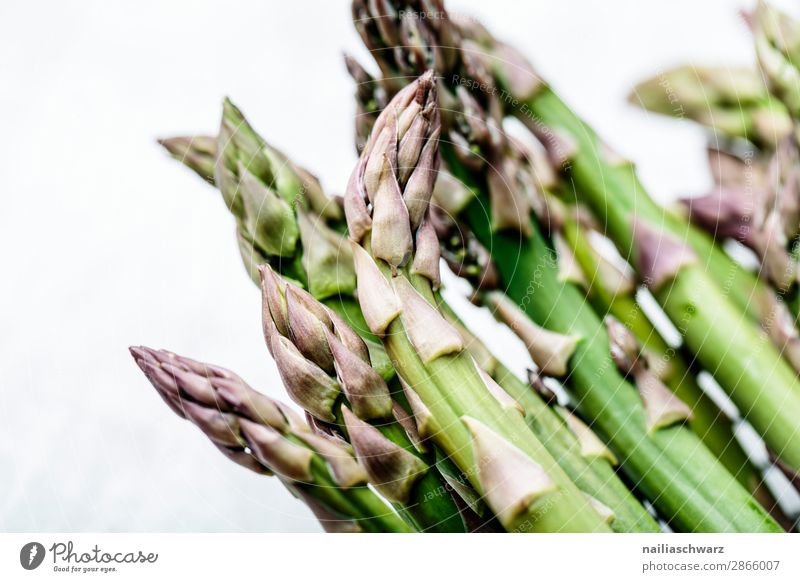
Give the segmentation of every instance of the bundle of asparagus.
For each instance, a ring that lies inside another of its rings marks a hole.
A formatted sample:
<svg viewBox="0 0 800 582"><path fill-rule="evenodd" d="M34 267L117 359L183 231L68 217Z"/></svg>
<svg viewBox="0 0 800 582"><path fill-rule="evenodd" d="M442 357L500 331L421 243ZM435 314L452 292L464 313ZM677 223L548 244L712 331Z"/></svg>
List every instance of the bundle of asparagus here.
<svg viewBox="0 0 800 582"><path fill-rule="evenodd" d="M795 259L785 240L780 254L770 236L777 229L789 239L793 170L795 97L786 68L797 51L787 18L761 5L753 20L758 50L775 97L754 89L747 95L745 115L704 116L699 100L688 98L683 114L769 151L772 134L785 141L768 154L781 161L763 165L765 175L779 165L781 190L769 198L779 219L761 220L747 237L730 234L743 218L731 204L718 204L727 220L713 237L749 241L765 265L763 281L739 266L709 237L688 222L709 226L716 199L687 203L688 213L666 213L647 198L629 163L612 154L513 48L497 40L475 20L452 20L439 0L353 0L354 24L381 69L377 78L349 56L345 64L357 84L356 144L360 155L342 199L328 198L313 175L258 136L239 110L226 99L219 136L162 139L171 154L217 188L236 222L240 253L251 277L261 288L264 338L290 398L307 414L305 423L289 408L250 388L234 373L162 351L131 347L135 360L173 411L197 425L224 454L249 469L276 476L332 531L655 532L668 527L681 531L779 531L790 526L763 484L761 473L734 439L732 424L700 387L696 376L704 370L712 374L763 436L783 469L792 477L800 466L800 443L793 414L800 410L800 384L794 372L797 329L788 305L797 285L778 268ZM535 369L524 382L501 363L456 314L441 293L440 259L473 285L472 301L487 308L525 343ZM676 350L658 334L639 304L640 285L649 287L685 338ZM709 72L716 107L731 109L732 93L750 87L747 71L731 81ZM518 117L531 132L521 140L505 134L506 117ZM718 165L741 170L729 152L713 152ZM671 85L691 93L691 75L675 73ZM611 259L598 243L605 236L622 254ZM735 185L730 172L718 172L721 182ZM552 393L555 383L565 389L568 401ZM666 107L654 97L646 100L653 110ZM653 95L653 84L639 88L639 95Z"/></svg>
<svg viewBox="0 0 800 582"><path fill-rule="evenodd" d="M582 489L608 507L613 508L615 514L614 527L622 531L656 531L657 525L614 473L609 458L614 459L587 427L573 432L559 414L546 406L526 384L514 377L472 336L463 339L484 370L491 374L520 399L521 404L514 403L514 408L523 407L528 421L528 430L535 432L559 460L560 465L581 484ZM201 148L208 150L209 139L174 138L162 142L173 154L184 161L202 176L208 175L211 164L197 165L196 160L202 156ZM318 391L308 397L294 397L299 404L325 421L330 421L330 412L319 412L319 404L331 401L324 397L324 391ZM340 292L336 300L327 299L326 303L335 309L341 307L343 296ZM452 471L445 473L450 482L464 492L468 487L452 480ZM487 377L486 381L496 394L504 394L503 390ZM274 271L263 270L265 282L275 281ZM274 285L265 285L265 297L275 297ZM359 319L355 327L367 335L363 321ZM452 319L453 313L439 297L440 304ZM468 333L459 322L453 321L463 335ZM265 259L274 263L277 258L267 253ZM290 383L286 381L290 395L296 395ZM343 311L343 317L351 318L353 314ZM333 228L341 227L334 221L330 221ZM257 220L254 227L257 231L261 226ZM237 123L247 126L242 117ZM276 356L279 366L284 358ZM506 404L512 400L506 395ZM311 296L304 294L306 302ZM300 292L295 288L291 295ZM250 254L245 254L247 264ZM312 360L311 352L305 352ZM302 258L293 261L302 263Z"/></svg>

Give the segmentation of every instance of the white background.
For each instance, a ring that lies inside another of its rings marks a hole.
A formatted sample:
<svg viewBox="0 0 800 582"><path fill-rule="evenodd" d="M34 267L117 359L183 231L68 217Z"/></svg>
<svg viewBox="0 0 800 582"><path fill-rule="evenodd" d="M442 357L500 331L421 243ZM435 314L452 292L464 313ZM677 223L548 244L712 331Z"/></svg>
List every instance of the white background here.
<svg viewBox="0 0 800 582"><path fill-rule="evenodd" d="M534 538L523 536L441 534L435 538L437 552L431 552L430 537L397 535L390 540L380 534L363 534L355 538L351 536L262 534L258 535L96 534L46 535L0 534L0 579L9 580L107 580L122 582L149 580L175 580L210 581L251 579L256 571L267 579L296 577L300 563L305 580L327 578L352 582L406 582L419 572L424 572L425 580L452 580L479 581L500 579L589 580L624 582L644 580L686 582L715 580L796 582L800 569L795 536L771 536L768 544L760 534L700 534L666 537L655 534L630 534L622 536L567 534L537 534ZM115 573L81 573L82 566L97 567L96 563L76 564L74 559L66 564L64 546L51 547L72 541L74 553L92 552L96 545L100 553L158 553L156 563L115 564ZM35 571L26 572L20 568L20 548L29 541L37 541L45 547L45 559ZM646 553L642 550L659 544L688 549L688 545L721 548L723 553ZM663 570L698 566L700 572ZM743 563L736 572L728 562L750 562L750 569ZM357 559L350 561L355 541L358 545ZM55 567L77 568L77 572L55 571ZM752 562L763 569L754 572ZM765 570L767 560L773 570ZM440 557L460 556L455 560Z"/></svg>
<svg viewBox="0 0 800 582"><path fill-rule="evenodd" d="M341 61L342 49L365 55L351 24L348 2L191 1L4 2L0 11L0 185L0 286L0 531L317 531L309 514L274 481L251 474L222 458L190 424L180 421L161 402L128 356L127 345L144 343L234 368L255 386L275 396L282 392L260 336L260 296L241 267L230 218L216 192L171 160L155 143L156 136L215 131L223 95L230 95L267 139L319 174L330 192L341 191L354 161L352 87ZM695 127L646 115L625 105L626 92L635 81L681 62L731 64L751 62L751 39L736 10L747 3L720 0L475 2L451 2L450 8L482 17L494 32L521 47L566 99L622 153L637 161L649 190L661 200L701 190L709 183L703 161L703 136ZM503 334L501 352L519 355L518 370L525 364L523 352Z"/></svg>

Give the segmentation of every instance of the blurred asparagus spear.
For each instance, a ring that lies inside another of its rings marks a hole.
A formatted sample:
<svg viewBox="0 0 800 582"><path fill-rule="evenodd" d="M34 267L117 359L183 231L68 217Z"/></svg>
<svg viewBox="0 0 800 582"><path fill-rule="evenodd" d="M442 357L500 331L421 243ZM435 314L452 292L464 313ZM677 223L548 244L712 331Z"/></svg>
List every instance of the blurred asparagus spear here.
<svg viewBox="0 0 800 582"><path fill-rule="evenodd" d="M783 102L795 123L800 117L800 54L800 23L774 7L764 0L759 0L756 9L748 18L752 28L758 62L768 84L771 93Z"/></svg>
<svg viewBox="0 0 800 582"><path fill-rule="evenodd" d="M690 119L727 138L746 139L765 151L773 150L792 130L792 123L784 105L771 96L757 71L746 67L720 67L684 65L663 72L636 85L629 96L629 102L653 112L681 119Z"/></svg>

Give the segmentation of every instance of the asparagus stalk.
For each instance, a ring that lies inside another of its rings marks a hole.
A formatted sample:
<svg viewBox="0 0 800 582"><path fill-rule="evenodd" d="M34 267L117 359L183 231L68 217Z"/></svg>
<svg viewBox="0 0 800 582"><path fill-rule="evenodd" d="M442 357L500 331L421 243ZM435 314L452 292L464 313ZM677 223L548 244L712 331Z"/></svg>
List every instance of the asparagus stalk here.
<svg viewBox="0 0 800 582"><path fill-rule="evenodd" d="M540 435L544 443L566 471L585 492L596 486L592 479L599 477L609 485L608 490L602 490L592 494L611 507L622 502L613 496L618 483L624 488L618 479L607 480L608 473L617 464L616 457L606 449L586 444L586 441L600 443L589 427L584 427L571 436L583 437L578 444L574 438L546 438L545 434L558 435L558 426L571 417L572 413L557 406L552 395L544 402L537 394L548 392L535 373L531 378L531 385L538 389L532 393L529 385L524 385L489 354L475 356L485 369L490 370L503 388L527 409L526 419L534 432ZM498 280L497 269L487 256L488 252L474 237L465 224L449 226L439 224L444 256L453 270L474 284L479 294L497 286ZM444 173L447 192L442 192L442 174L433 198L442 206L442 216L436 219L442 224L464 209L458 205L469 196L463 193L453 195L452 190L465 187L457 183L448 175ZM554 354L551 345L557 345L559 337L543 336L546 346L537 345L532 337L525 340L535 360L540 362L551 360ZM580 450L590 452L583 455L590 463L590 471L580 467L571 459L570 450L577 443ZM477 338L469 337L468 346L479 346L478 354L489 353ZM738 460L737 470L748 458L738 458L731 454L726 455L731 461ZM719 449L724 451L724 445L730 445L732 435L728 431L727 438ZM627 517L632 518L639 514L634 507L625 505L634 512ZM549 413L551 405L559 411L559 415ZM560 218L555 222L564 223L563 212L558 212ZM491 293L502 303L503 298L495 291ZM518 333L524 325L515 328ZM764 507L774 507L772 502ZM618 518L622 510L617 510Z"/></svg>
<svg viewBox="0 0 800 582"><path fill-rule="evenodd" d="M498 386L515 401L524 413L526 423L568 475L582 491L603 503L614 512L615 518L611 525L617 532L648 532L659 531L658 524L634 497L613 469L619 462L588 426L584 425L573 413L558 405L552 395L545 400L540 396L546 389L539 375L530 373L529 383L523 382L498 360L481 340L469 331L443 298L437 297L437 302L444 316L458 331L468 349L481 369L497 382ZM461 185L450 183L452 176L440 171L434 193L431 217L440 238L443 255L451 269L474 284L477 289L495 288L497 281L496 271L487 250L477 242L464 226L454 224L447 213L448 200L438 206L449 193L442 193L443 186L449 190Z"/></svg>
<svg viewBox="0 0 800 582"><path fill-rule="evenodd" d="M599 315L611 315L628 327L644 347L647 359L658 375L672 391L692 409L693 418L688 421L691 428L732 473L737 476L751 491L761 483L761 476L749 463L746 454L734 439L732 422L701 389L682 351L671 348L646 316L635 297L636 285L631 277L603 257L589 239L590 227L583 224L577 214L566 209L559 212L561 216L560 232L567 245L565 252L574 258L580 269L582 279L579 285L585 288L587 296ZM557 201L551 200L550 204L557 205ZM600 236L596 231L591 234Z"/></svg>
<svg viewBox="0 0 800 582"><path fill-rule="evenodd" d="M195 424L227 458L257 473L276 476L290 492L307 504L327 532L406 532L410 529L382 500L367 487L367 476L345 443L317 435L289 408L253 389L234 373L219 367L198 362L166 351L132 346L130 351L138 365L164 401L177 415Z"/></svg>
<svg viewBox="0 0 800 582"><path fill-rule="evenodd" d="M789 523L764 482L761 470L753 464L734 435L734 421L723 412L700 387L690 364L691 358L683 349L670 347L642 310L633 293L633 282L597 252L586 235L587 228L574 215L566 214L562 231L578 264L582 270L589 300L600 315L607 314L622 322L636 337L643 346L645 358L663 382L683 401L691 408L692 416L688 421L690 428L722 463L782 526Z"/></svg>
<svg viewBox="0 0 800 582"><path fill-rule="evenodd" d="M797 169L798 154L796 144L787 138L774 154L767 172L774 184L756 189L750 184L716 187L707 195L682 200L690 220L720 239L733 239L752 249L761 261L760 273L773 287L775 296L767 296L763 310L770 315L762 322L762 326L793 368L800 373L800 334L797 328L798 266L794 248L800 216L800 189L800 173Z"/></svg>
<svg viewBox="0 0 800 582"><path fill-rule="evenodd" d="M773 150L792 130L792 123L784 106L770 95L756 70L744 67L721 67L685 65L665 71L636 85L629 96L629 101L649 111L682 119L690 119L712 130L715 137L746 139L765 151Z"/></svg>
<svg viewBox="0 0 800 582"><path fill-rule="evenodd" d="M298 281L315 296L322 299L352 293L355 283L348 249L343 238L326 226L326 222L341 219L341 208L326 196L314 175L295 164L279 151L268 144L255 132L238 109L227 98L223 105L223 115L217 143L217 156L215 162L215 181L231 213L236 217L239 237L243 244L243 256L253 278L258 283L257 264L268 263L283 275Z"/></svg>
<svg viewBox="0 0 800 582"><path fill-rule="evenodd" d="M613 289L614 281L606 279L600 269L614 269L598 255L587 238L585 233L576 222L570 221L564 224L564 234L589 283L588 296L598 314L611 314L628 327L644 345L649 360L658 370L658 375L673 391L680 398L692 408L693 418L689 420L689 424L705 443L722 461L731 473L738 476L746 464L747 457L736 444L732 432L732 424L703 392L682 355L669 347L644 313L629 288Z"/></svg>
<svg viewBox="0 0 800 582"><path fill-rule="evenodd" d="M382 67L387 88L401 80L405 71L429 62L443 63L442 102L449 105L448 137L457 147L442 147L453 175L470 184L480 199L468 205L463 216L482 244L491 247L509 296L547 328L565 334L578 334L584 338L570 362L569 378L579 404L614 448L630 477L658 505L660 512L679 528L689 531L775 531L777 527L712 456L687 430L672 426L648 431L642 401L636 390L615 370L609 354L608 339L597 316L583 304L582 295L573 286L561 282L549 259L553 251L539 232L535 222L524 222L507 208L526 209L529 202L517 188L509 188L510 180L496 177L484 185L470 176L469 168L481 147L493 148L482 156L493 164L490 178L504 162L497 148L503 142L497 119L497 104L488 103L493 118L488 121L479 104L464 90L449 91L447 85L451 78L462 78L452 63L469 52L455 54L446 47L457 46L450 38L444 40L450 20L445 18L429 24L409 19L397 23L397 14L372 15L364 3L357 2L353 5L357 28ZM471 78L483 79L480 63L469 59ZM730 511L731 499L747 508L747 512ZM492 195L490 201L480 195L484 186ZM515 321L524 326L525 314L520 314ZM423 23L437 28L419 31ZM463 132L468 132L480 139L468 139ZM467 113L454 116L459 109ZM381 30L374 24L380 20Z"/></svg>
<svg viewBox="0 0 800 582"><path fill-rule="evenodd" d="M561 277L584 289L596 312L603 318L609 313L626 325L644 345L647 361L662 381L683 401L692 409L692 416L687 423L724 465L768 510L773 511L777 504L764 486L761 472L752 465L733 435L733 423L700 388L682 353L668 346L644 313L634 297L636 286L632 278L605 259L595 250L586 233L592 227L591 222L575 207L569 209L550 196L547 203L550 218L549 226L556 242L555 247ZM469 250L451 250L451 255L458 255L460 263L455 266L458 271L479 274L475 279L479 283L485 281L486 264L469 264L470 258L483 262L483 255L489 252L476 241L470 239ZM455 238L455 228L443 233L445 240L454 240L456 247L464 247L464 227L460 226ZM492 280L496 279L496 267L491 264ZM508 392L519 399L514 391L506 388Z"/></svg>
<svg viewBox="0 0 800 582"><path fill-rule="evenodd" d="M405 382L421 434L428 434L469 478L506 529L514 531L608 531L607 524L528 429L517 409L504 407L492 395L456 330L437 312L433 291L438 285L438 243L429 218L429 204L438 163L439 116L433 75L430 71L398 93L376 122L372 134L352 175L345 197L345 212L354 249L359 301L371 331L381 337L401 379Z"/></svg>
<svg viewBox="0 0 800 582"><path fill-rule="evenodd" d="M540 376L532 373L528 384L523 382L496 358L482 341L468 330L445 302L440 301L439 306L445 316L461 334L466 346L480 366L497 384L524 412L525 422L567 474L583 492L598 500L613 511L615 517L611 525L615 532L635 532L644 533L661 531L659 526L619 477L614 468L618 463L617 459L588 426L584 424L570 411L562 407L552 398L545 401L540 395L545 389Z"/></svg>
<svg viewBox="0 0 800 582"><path fill-rule="evenodd" d="M395 398L403 392L396 387L393 395L386 381L371 366L367 346L357 333L332 311L297 286L282 281L267 265L261 268L264 304L263 317L266 340L291 398L320 422L333 424L354 447L356 456L379 493L394 504L399 513L408 517L418 530L434 532L464 532L464 524L442 478L421 453L415 426L407 422L408 413Z"/></svg>

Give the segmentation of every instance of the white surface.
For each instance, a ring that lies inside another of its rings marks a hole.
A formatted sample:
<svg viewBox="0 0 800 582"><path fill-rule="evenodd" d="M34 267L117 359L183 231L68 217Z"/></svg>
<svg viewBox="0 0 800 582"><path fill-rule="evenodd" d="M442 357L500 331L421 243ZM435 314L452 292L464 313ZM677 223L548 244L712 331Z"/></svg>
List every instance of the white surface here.
<svg viewBox="0 0 800 582"><path fill-rule="evenodd" d="M169 159L154 142L157 136L215 130L222 97L229 94L266 138L320 174L330 191L342 191L352 163L352 87L341 62L342 49L365 55L351 26L348 2L16 2L0 7L0 113L4 137L0 144L3 183L0 217L0 245L3 268L0 350L0 530L223 531L318 530L308 513L273 480L257 477L223 459L192 426L177 419L160 401L126 353L129 343L163 347L235 369L255 386L276 396L282 392L260 335L259 295L240 265L231 221L216 193ZM681 62L742 63L750 60L751 46L735 2L660 1L486 2L453 2L450 7L482 16L495 32L520 46L580 113L586 116L617 149L636 160L651 191L662 198L702 188L706 183L701 132L691 127L644 115L625 105L624 96L635 80ZM503 335L501 351L520 350Z"/></svg>
<svg viewBox="0 0 800 582"><path fill-rule="evenodd" d="M425 580L492 580L515 579L535 566L536 580L612 580L616 582L640 582L644 580L693 582L713 580L796 582L800 573L795 536L771 536L768 544L760 534L701 534L666 537L655 534L629 534L624 536L568 534L538 534L534 536L463 536L448 533L435 537L435 552L429 536L394 536L390 540L380 535L344 536L263 534L259 535L91 534L35 536L44 547L44 561L30 575L20 568L20 547L31 540L28 534L0 534L0 579L13 580L111 579L117 582L189 580L193 582L251 580L254 572L264 572L262 578L330 579L332 568L354 553L354 540L358 545L357 565L345 562L341 569L349 582L408 582L410 568L399 564L398 556L414 556L414 571L424 572ZM75 554L111 553L158 554L157 560L143 563L77 563L77 559L67 559L69 541ZM112 572L82 572L85 568L115 568ZM459 559L441 559L456 555Z"/></svg>

